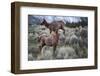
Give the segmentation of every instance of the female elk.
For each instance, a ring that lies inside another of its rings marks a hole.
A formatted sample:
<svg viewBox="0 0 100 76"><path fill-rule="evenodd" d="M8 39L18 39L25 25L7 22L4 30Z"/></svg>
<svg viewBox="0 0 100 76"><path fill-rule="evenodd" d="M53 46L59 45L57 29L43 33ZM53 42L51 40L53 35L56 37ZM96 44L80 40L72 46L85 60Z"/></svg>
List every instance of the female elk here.
<svg viewBox="0 0 100 76"><path fill-rule="evenodd" d="M53 49L54 53L53 53L55 56L55 51L58 43L59 37L57 32L52 31L50 35L48 37L46 34L42 35L39 39L40 45L39 44L40 51L40 53L42 49L45 45L48 46L53 46Z"/></svg>
<svg viewBox="0 0 100 76"><path fill-rule="evenodd" d="M51 23L46 23L48 22L44 19L42 23L41 24L41 25L45 25L48 29L49 28L51 34L52 31L56 32L60 29L62 29L64 32L65 34L64 23L63 21L54 21Z"/></svg>

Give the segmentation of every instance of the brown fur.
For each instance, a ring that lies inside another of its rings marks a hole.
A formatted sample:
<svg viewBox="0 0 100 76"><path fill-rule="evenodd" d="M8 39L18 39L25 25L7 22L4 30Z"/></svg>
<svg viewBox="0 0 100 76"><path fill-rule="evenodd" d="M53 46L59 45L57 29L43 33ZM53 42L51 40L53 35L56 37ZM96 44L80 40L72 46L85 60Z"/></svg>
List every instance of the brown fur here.
<svg viewBox="0 0 100 76"><path fill-rule="evenodd" d="M42 48L46 45L47 46L53 46L53 49L55 53L56 47L58 43L59 38L58 33L57 33L53 31L52 31L50 35L51 36L41 36L39 40L40 42L40 46L39 47L41 52Z"/></svg>
<svg viewBox="0 0 100 76"><path fill-rule="evenodd" d="M64 22L62 21L53 21L53 22L49 24L50 23L46 23L48 22L44 19L44 20L41 24L41 25L45 25L48 29L49 27L50 33L53 31L57 32L60 28L61 29L64 31L65 34L64 26Z"/></svg>

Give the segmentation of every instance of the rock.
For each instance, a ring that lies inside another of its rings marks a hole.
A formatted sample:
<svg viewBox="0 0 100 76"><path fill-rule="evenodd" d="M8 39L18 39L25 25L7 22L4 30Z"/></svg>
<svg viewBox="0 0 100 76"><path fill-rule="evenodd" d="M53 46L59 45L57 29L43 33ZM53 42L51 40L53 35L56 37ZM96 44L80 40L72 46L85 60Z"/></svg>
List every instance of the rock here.
<svg viewBox="0 0 100 76"><path fill-rule="evenodd" d="M74 49L72 47L68 46L65 46L57 48L57 54L56 58L59 59L71 59L69 58L73 59L77 57L77 56Z"/></svg>
<svg viewBox="0 0 100 76"><path fill-rule="evenodd" d="M77 36L74 34L70 37L70 41L69 42L71 45L76 44L77 44L79 40Z"/></svg>
<svg viewBox="0 0 100 76"><path fill-rule="evenodd" d="M41 51L41 55L38 56L38 59L41 60L41 59L44 60L49 60L53 59L53 47L48 46L44 46Z"/></svg>
<svg viewBox="0 0 100 76"><path fill-rule="evenodd" d="M30 61L34 60L33 59L32 53L29 53L28 56L28 60Z"/></svg>

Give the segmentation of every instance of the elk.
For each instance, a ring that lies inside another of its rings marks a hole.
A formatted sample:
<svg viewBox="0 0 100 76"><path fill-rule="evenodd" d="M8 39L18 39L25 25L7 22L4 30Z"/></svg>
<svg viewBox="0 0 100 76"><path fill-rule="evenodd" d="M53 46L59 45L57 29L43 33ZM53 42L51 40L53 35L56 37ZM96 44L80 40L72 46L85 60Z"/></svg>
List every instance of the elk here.
<svg viewBox="0 0 100 76"><path fill-rule="evenodd" d="M52 31L48 37L46 34L40 36L39 38L39 42L40 54L42 49L44 46L52 46L53 47L53 51L54 53L53 53L55 57L55 52L58 42L59 38L58 32L56 32Z"/></svg>
<svg viewBox="0 0 100 76"><path fill-rule="evenodd" d="M62 29L64 32L65 34L64 23L63 21L54 21L50 23L46 23L48 22L44 19L42 23L41 24L41 25L45 25L48 29L49 28L51 34L52 31L56 32L60 29Z"/></svg>

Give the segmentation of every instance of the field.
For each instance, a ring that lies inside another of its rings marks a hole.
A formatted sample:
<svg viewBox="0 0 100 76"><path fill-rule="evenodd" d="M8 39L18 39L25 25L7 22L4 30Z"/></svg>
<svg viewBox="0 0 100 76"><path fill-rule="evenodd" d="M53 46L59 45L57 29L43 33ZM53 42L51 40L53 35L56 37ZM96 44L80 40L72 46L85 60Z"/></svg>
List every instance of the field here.
<svg viewBox="0 0 100 76"><path fill-rule="evenodd" d="M41 25L39 22L42 22L38 20L38 22L39 23L34 23L34 22L30 24L28 24L28 59L29 61L38 60L48 60L63 59L72 59L87 58L88 56L88 29L87 22L83 22L85 21L84 19L86 18L81 18L84 20L80 22L67 22L64 24L64 28L65 32L64 35L60 30L59 34L60 32L59 38L55 52L55 57L54 54L53 46L49 46L45 45L46 46L42 47L42 49L40 52L39 45L40 45L39 41L39 37L40 35L45 33L45 34L49 36L50 35L50 31L48 30L49 29L44 26L46 25Z"/></svg>

